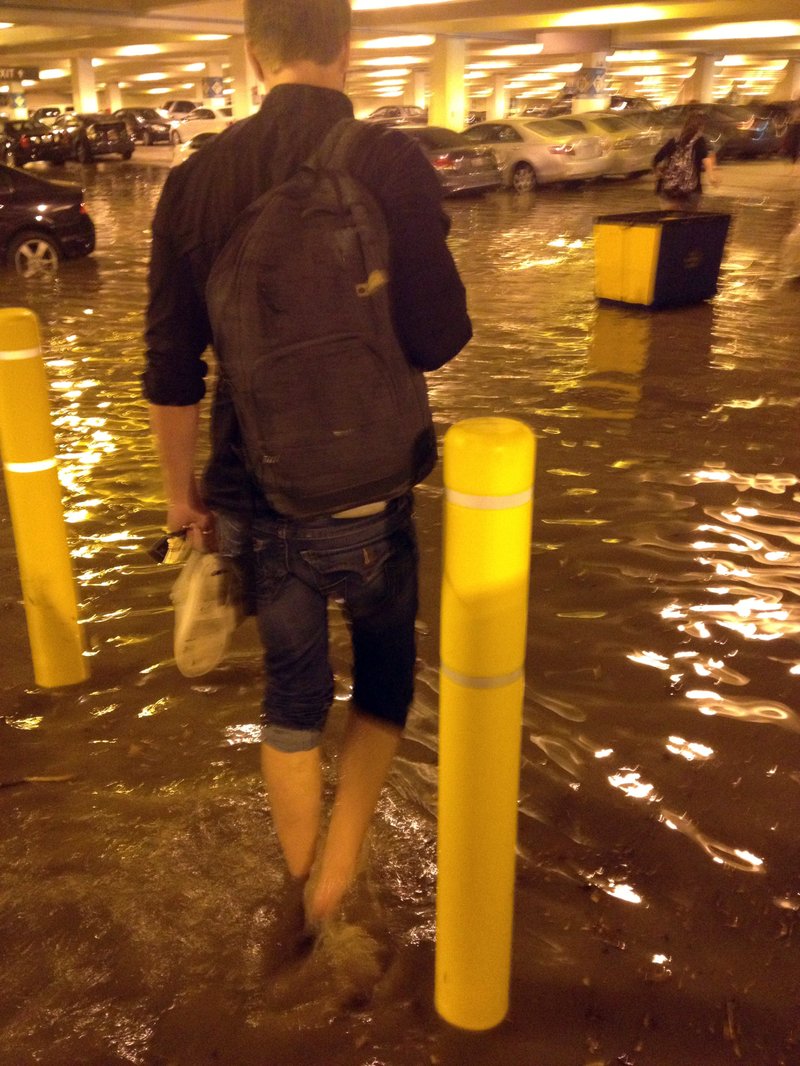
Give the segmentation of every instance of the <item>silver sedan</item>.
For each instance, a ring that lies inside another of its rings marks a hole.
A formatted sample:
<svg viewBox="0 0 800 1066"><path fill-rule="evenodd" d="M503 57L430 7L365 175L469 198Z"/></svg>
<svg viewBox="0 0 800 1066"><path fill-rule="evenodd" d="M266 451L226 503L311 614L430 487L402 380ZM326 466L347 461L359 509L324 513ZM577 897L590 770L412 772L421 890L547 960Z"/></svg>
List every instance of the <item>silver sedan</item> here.
<svg viewBox="0 0 800 1066"><path fill-rule="evenodd" d="M606 140L599 136L578 131L559 118L549 119L509 119L483 123L468 128L463 135L470 142L491 148L501 168L503 183L519 192L528 192L543 184L589 179L607 173L610 147Z"/></svg>
<svg viewBox="0 0 800 1066"><path fill-rule="evenodd" d="M579 134L595 134L606 140L609 146L607 174L611 176L626 176L645 173L652 168L652 160L661 142L656 133L646 130L625 115L607 112L589 112L563 116L562 121L569 125Z"/></svg>

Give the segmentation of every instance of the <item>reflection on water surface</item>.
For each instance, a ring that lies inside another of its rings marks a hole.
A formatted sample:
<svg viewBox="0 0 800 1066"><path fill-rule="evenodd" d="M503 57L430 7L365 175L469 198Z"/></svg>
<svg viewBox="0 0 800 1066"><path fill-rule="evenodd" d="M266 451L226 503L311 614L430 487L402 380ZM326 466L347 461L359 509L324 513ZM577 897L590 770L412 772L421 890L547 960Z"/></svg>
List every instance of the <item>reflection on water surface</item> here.
<svg viewBox="0 0 800 1066"><path fill-rule="evenodd" d="M735 216L718 297L712 304L653 314L595 304L591 221L598 214L653 208L647 181L451 203L453 246L469 290L476 340L431 383L440 430L458 419L487 413L520 418L535 428L539 441L521 794L514 976L510 1020L495 1033L468 1038L446 1030L431 1011L435 868L435 772L441 485L437 474L418 494L423 573L418 699L373 835L371 870L339 935L290 966L279 853L267 820L257 770L258 649L255 634L245 625L224 667L194 683L180 677L170 659L169 571L151 565L144 551L162 526L161 492L138 386L149 222L166 169L138 162L69 171L84 182L99 236L97 254L42 285L6 279L1 302L33 307L42 318L69 532L92 653L92 680L70 692L44 692L32 686L8 517L0 519L3 665L0 770L2 815L3 1063L236 1063L416 1066L429 1063L674 1066L800 1064L800 970L797 965L800 663L800 443L798 439L797 294L778 279L779 246L794 218L790 206L727 202ZM337 735L348 687L346 630L335 614L332 629L339 684L330 730Z"/></svg>

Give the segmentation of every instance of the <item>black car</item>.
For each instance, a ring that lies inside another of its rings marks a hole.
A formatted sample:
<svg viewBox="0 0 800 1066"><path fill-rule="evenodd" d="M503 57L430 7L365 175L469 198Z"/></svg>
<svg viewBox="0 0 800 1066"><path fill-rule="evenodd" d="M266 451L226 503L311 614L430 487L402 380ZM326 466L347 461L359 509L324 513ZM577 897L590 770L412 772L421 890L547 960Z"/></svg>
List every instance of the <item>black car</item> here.
<svg viewBox="0 0 800 1066"><path fill-rule="evenodd" d="M4 139L4 160L7 165L20 167L30 162L44 161L59 165L64 163L69 153L68 143L59 132L40 122L29 119L27 120L0 120L0 131Z"/></svg>
<svg viewBox="0 0 800 1066"><path fill-rule="evenodd" d="M113 112L111 117L121 119L125 122L129 133L135 141L140 141L146 146L154 144L160 141L170 142L170 122L154 108L124 108Z"/></svg>
<svg viewBox="0 0 800 1066"><path fill-rule="evenodd" d="M367 116L364 121L371 123L389 126L421 125L427 123L427 110L416 106L404 106L386 105L376 109Z"/></svg>
<svg viewBox="0 0 800 1066"><path fill-rule="evenodd" d="M118 155L126 160L131 158L134 150L134 142L124 121L107 114L87 113L71 113L60 116L53 124L52 129L69 136L70 158L76 159L81 163L92 163L98 156Z"/></svg>
<svg viewBox="0 0 800 1066"><path fill-rule="evenodd" d="M36 175L0 164L0 261L24 277L30 277L55 271L61 259L70 259L89 255L95 247L95 228L84 204L82 187L73 183L60 181L47 181Z"/></svg>
<svg viewBox="0 0 800 1066"><path fill-rule="evenodd" d="M678 135L689 114L699 112L704 116L704 137L718 158L770 156L778 152L781 145L781 136L772 117L761 114L748 105L716 104L682 104L660 109L653 117L658 117L667 136Z"/></svg>
<svg viewBox="0 0 800 1066"><path fill-rule="evenodd" d="M496 157L490 148L473 144L462 135L447 128L432 126L404 127L405 133L417 140L435 170L445 196L468 192L481 193L501 187L502 179Z"/></svg>

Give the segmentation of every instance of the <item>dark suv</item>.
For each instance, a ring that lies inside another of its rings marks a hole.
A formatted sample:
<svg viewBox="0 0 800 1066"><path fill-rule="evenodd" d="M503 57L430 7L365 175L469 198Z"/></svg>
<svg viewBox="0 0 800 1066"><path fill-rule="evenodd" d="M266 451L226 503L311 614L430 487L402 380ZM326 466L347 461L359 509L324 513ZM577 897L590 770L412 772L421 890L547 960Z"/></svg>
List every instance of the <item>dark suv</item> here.
<svg viewBox="0 0 800 1066"><path fill-rule="evenodd" d="M84 164L94 162L98 156L118 155L126 160L131 158L134 150L134 141L129 132L125 121L107 114L87 113L61 115L53 125L51 129L69 135L70 157Z"/></svg>
<svg viewBox="0 0 800 1066"><path fill-rule="evenodd" d="M402 106L389 105L380 107L367 116L365 122L389 126L422 125L427 124L427 110L416 106Z"/></svg>
<svg viewBox="0 0 800 1066"><path fill-rule="evenodd" d="M658 114L665 133L677 136L689 114L699 112L705 117L704 137L719 159L737 157L753 157L771 155L780 151L781 137L775 122L771 116L758 113L754 108L744 105L718 104L682 104L660 109Z"/></svg>
<svg viewBox="0 0 800 1066"><path fill-rule="evenodd" d="M170 123L160 112L153 108L123 108L113 112L112 118L121 119L125 122L131 137L136 141L140 141L146 146L154 144L160 141L169 143L170 137Z"/></svg>

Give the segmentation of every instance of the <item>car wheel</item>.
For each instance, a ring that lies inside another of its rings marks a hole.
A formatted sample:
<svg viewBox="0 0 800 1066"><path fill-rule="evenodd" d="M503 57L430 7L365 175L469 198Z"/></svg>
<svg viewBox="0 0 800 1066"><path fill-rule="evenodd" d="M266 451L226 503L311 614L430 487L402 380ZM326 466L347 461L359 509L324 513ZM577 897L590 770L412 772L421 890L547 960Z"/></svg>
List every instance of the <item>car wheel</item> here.
<svg viewBox="0 0 800 1066"><path fill-rule="evenodd" d="M180 146L181 142L180 136L176 130L173 130L170 136L171 142L174 146Z"/></svg>
<svg viewBox="0 0 800 1066"><path fill-rule="evenodd" d="M51 238L43 234L32 232L19 234L12 242L8 249L7 262L21 277L30 278L54 273L58 269L59 257L58 248Z"/></svg>
<svg viewBox="0 0 800 1066"><path fill-rule="evenodd" d="M149 129L145 129L142 136L143 146L150 146L153 142L153 135Z"/></svg>
<svg viewBox="0 0 800 1066"><path fill-rule="evenodd" d="M519 163L514 169L512 176L512 186L515 191L519 193L527 193L535 190L537 185L535 170L528 163Z"/></svg>
<svg viewBox="0 0 800 1066"><path fill-rule="evenodd" d="M121 158L126 161L130 160L132 158L133 152L131 149L121 153Z"/></svg>
<svg viewBox="0 0 800 1066"><path fill-rule="evenodd" d="M86 140L80 140L77 145L76 150L76 157L79 163L84 164L90 164L93 160L91 148Z"/></svg>

